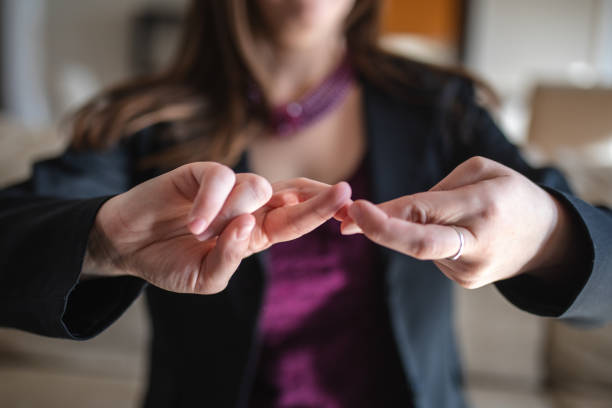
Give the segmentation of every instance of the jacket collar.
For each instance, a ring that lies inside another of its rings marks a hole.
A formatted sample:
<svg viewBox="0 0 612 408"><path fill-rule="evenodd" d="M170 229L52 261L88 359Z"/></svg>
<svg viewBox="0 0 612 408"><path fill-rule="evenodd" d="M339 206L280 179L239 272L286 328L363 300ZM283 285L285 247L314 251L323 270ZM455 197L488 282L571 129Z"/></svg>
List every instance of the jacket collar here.
<svg viewBox="0 0 612 408"><path fill-rule="evenodd" d="M432 151L429 147L432 139L432 109L410 103L383 91L373 84L363 81L363 109L369 159L372 201L378 203L427 190L435 184L438 170L431 165L437 161L431 158ZM240 172L249 172L247 152L245 152L233 170ZM383 252L385 262L389 255L397 253L385 248ZM264 260L265 254L257 254L260 261Z"/></svg>
<svg viewBox="0 0 612 408"><path fill-rule="evenodd" d="M372 84L365 82L363 86L365 124L368 144L372 201L378 203L395 199L407 195L425 191L436 183L439 169L431 164L438 162L432 156L435 150L431 148L434 117L431 107L410 103L384 92ZM383 261L386 266L400 254L384 247L382 251Z"/></svg>
<svg viewBox="0 0 612 408"><path fill-rule="evenodd" d="M380 90L372 84L364 83L364 114L370 162L370 172L372 183L373 201L380 202L391 200L407 194L412 194L426 190L434 184L437 171L431 168L431 159L432 150L428 148L431 141L431 110L421 108L415 105L409 104Z"/></svg>

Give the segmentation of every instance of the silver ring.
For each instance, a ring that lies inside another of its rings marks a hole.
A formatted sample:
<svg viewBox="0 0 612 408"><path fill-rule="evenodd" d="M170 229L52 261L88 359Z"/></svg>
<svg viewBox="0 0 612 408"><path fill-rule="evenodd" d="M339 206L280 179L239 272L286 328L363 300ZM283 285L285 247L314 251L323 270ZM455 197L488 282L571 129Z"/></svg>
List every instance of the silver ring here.
<svg viewBox="0 0 612 408"><path fill-rule="evenodd" d="M456 227L455 226L451 226L457 233L459 237L460 243L459 249L456 253L456 254L451 257L447 258L447 260L455 261L455 260L459 259L462 254L464 247L464 236L462 232Z"/></svg>

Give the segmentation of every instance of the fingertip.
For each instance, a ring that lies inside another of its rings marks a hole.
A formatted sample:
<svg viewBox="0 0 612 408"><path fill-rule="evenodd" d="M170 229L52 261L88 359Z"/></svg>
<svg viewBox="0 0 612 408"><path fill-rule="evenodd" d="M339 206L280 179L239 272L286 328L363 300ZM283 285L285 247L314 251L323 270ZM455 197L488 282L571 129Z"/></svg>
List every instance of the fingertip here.
<svg viewBox="0 0 612 408"><path fill-rule="evenodd" d="M229 280L238 267L241 261L248 253L249 240L250 234L255 225L255 218L249 214L245 214L235 218L222 232L213 248L207 256L204 272L199 275L203 277L197 286L195 292L211 294L220 292L226 288Z"/></svg>
<svg viewBox="0 0 612 408"><path fill-rule="evenodd" d="M348 200L351 200L350 199L352 192L351 186L347 182L343 181L341 181L333 186L338 192L339 197L344 197Z"/></svg>
<svg viewBox="0 0 612 408"><path fill-rule="evenodd" d="M348 183L344 182L341 182L334 185L328 190L327 195L330 204L333 203L334 207L337 207L337 209L333 216L338 212L341 208L350 204L352 191Z"/></svg>
<svg viewBox="0 0 612 408"><path fill-rule="evenodd" d="M235 239L239 241L243 241L249 237L255 226L255 217L250 214L245 214L239 217L239 224L236 231Z"/></svg>
<svg viewBox="0 0 612 408"><path fill-rule="evenodd" d="M204 219L200 218L196 218L193 216L189 216L190 220L188 223L188 228L191 233L195 235L199 235L203 233L205 230L207 226L207 221Z"/></svg>
<svg viewBox="0 0 612 408"><path fill-rule="evenodd" d="M270 182L265 178L260 176L263 180L261 184L264 190L264 196L267 197L265 201L266 202L268 202L272 197L274 193L274 190Z"/></svg>
<svg viewBox="0 0 612 408"><path fill-rule="evenodd" d="M366 200L357 200L349 209L349 214L353 219L359 228L366 231L370 230L374 226L386 220L388 216L385 212L376 205Z"/></svg>

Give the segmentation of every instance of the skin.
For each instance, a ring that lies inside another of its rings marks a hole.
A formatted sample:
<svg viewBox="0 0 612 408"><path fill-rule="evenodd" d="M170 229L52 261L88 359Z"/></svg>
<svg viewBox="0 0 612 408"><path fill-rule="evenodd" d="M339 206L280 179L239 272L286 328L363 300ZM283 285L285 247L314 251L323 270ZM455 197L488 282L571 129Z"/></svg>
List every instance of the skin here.
<svg viewBox="0 0 612 408"><path fill-rule="evenodd" d="M255 36L255 53L258 57L258 64L264 69L256 69L254 73L272 102L276 104L284 103L300 96L305 92L318 85L321 81L336 65L345 53L345 40L342 31L343 24L353 7L355 0L256 0L258 5L263 27L253 31Z"/></svg>
<svg viewBox="0 0 612 408"><path fill-rule="evenodd" d="M464 287L473 288L524 273L530 273L550 282L565 281L569 268L555 268L571 263L571 237L576 231L567 211L554 197L519 174L491 160L476 157L462 164L430 191L375 205L366 201L351 202L349 185L338 182L352 175L363 158L366 148L360 89L355 85L344 102L318 122L287 139L279 139L269 135L257 135L248 150L250 167L256 174L234 174L230 169L215 163L193 163L146 182L106 202L99 212L94 230L102 234L108 244L103 256L88 255L87 260L105 275L127 274L137 276L170 291L207 294L222 291L242 259L275 243L298 238L334 216L341 221L343 234L363 233L374 242L420 259L433 260L444 274ZM345 50L342 26L355 1L351 0L257 0L265 27L256 34L255 50L264 69L253 72L272 103L281 104L297 99L317 85L337 65ZM446 260L460 248L457 233L451 226L458 228L466 238L463 254L457 261Z"/></svg>
<svg viewBox="0 0 612 408"><path fill-rule="evenodd" d="M572 278L567 276L573 261L572 230L577 228L571 221L565 208L548 193L517 172L494 161L480 157L474 157L459 166L429 191L403 197L377 205L361 199L348 207L348 215L340 226L343 234L363 233L374 242L422 260L432 260L445 275L465 288L477 288L496 281L528 273L554 284ZM465 238L463 253L459 259L454 261L447 259L457 253L459 245L458 234L452 226L460 230Z"/></svg>
<svg viewBox="0 0 612 408"><path fill-rule="evenodd" d="M138 185L125 193L115 196L102 206L97 216L93 233L105 236L106 246L100 255L90 251L85 265L93 266L102 276L130 275L142 278L158 287L174 292L204 294L216 293L224 289L242 259L267 248L275 243L294 239L312 230L335 215L349 200L351 189L345 182L332 186L306 179L294 179L272 185L265 179L254 174L236 174L229 168L216 163L203 162L188 164Z"/></svg>
<svg viewBox="0 0 612 408"><path fill-rule="evenodd" d="M106 202L96 217L95 232L105 236L106 248L101 256L88 252L84 269L103 276L134 275L169 291L205 294L216 293L224 289L242 259L275 243L295 239L316 228L350 204L350 187L341 181L356 168L366 148L360 119L360 91L354 87L344 104L331 115L301 134L285 142L260 136L249 151L251 166L257 174L234 174L230 169L215 163L193 163L148 181ZM317 85L338 62L344 52L344 43L339 28L353 6L353 0L321 1L286 1L262 0L263 19L275 30L258 40L259 53L267 66L266 73L260 79L272 101L290 100ZM318 65L312 62L321 52L325 54ZM320 147L326 148L327 155L321 155ZM308 178L316 178L327 183L316 182ZM337 161L340 154L347 160Z"/></svg>
<svg viewBox="0 0 612 408"><path fill-rule="evenodd" d="M347 218L342 225L344 233L364 233L376 243L420 259L436 260L436 264L444 274L464 287L473 288L524 273L530 273L552 283L563 281L572 260L571 238L577 228L569 219L568 211L554 197L521 175L495 162L481 158L474 158L462 164L430 191L413 196L405 196L377 206L362 200L346 207L340 213ZM300 97L304 90L319 83L337 63L345 48L341 27L354 2L350 0L326 1L305 1L259 0L260 9L270 37L256 44L267 73L259 76L272 101L281 104ZM286 140L262 136L248 150L254 171L270 179L287 178L303 175L330 183L334 183L353 174L363 157L366 149L360 89L355 89L342 105L319 122ZM445 259L456 254L459 247L458 235L451 225L461 230L465 238L463 254L456 262Z"/></svg>
<svg viewBox="0 0 612 408"><path fill-rule="evenodd" d="M280 105L297 99L318 85L337 65L345 53L345 41L342 31L343 24L354 4L354 0L258 0L261 17L267 28L255 38L255 54L259 56L258 62L264 69L255 73L264 91L272 103ZM355 84L343 103L320 120L288 138L280 139L271 135L257 135L248 152L251 170L272 181L289 179L302 176L333 184L348 178L355 172L366 151L361 89Z"/></svg>

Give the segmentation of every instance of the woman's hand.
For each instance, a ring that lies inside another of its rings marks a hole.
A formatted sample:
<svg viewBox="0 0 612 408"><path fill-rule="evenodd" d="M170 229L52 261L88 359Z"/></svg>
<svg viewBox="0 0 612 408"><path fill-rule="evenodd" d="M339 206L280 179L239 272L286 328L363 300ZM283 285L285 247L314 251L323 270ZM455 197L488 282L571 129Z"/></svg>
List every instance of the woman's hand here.
<svg viewBox="0 0 612 408"><path fill-rule="evenodd" d="M91 234L85 269L92 264L103 276L125 274L140 277L157 286L170 291L203 294L215 293L223 290L242 259L279 241L296 238L310 231L331 217L349 201L350 189L346 183L330 186L308 180L289 181L274 190L267 180L254 174L234 174L232 170L216 163L203 162L186 165L143 183L124 193L112 198L101 207Z"/></svg>
<svg viewBox="0 0 612 408"><path fill-rule="evenodd" d="M362 232L375 242L422 260L433 260L446 276L467 288L475 288L525 272L539 274L543 279L555 280L554 267L565 263L571 256L572 224L566 211L555 198L520 174L496 162L480 157L474 157L459 166L429 191L399 198L376 206L366 201L357 201L348 208L348 217L343 221L342 230L345 234ZM464 235L464 248L458 260L448 260L459 251L460 240L457 230Z"/></svg>
<svg viewBox="0 0 612 408"><path fill-rule="evenodd" d="M259 252L276 243L294 240L313 230L333 217L339 218L339 214L352 203L351 198L351 187L345 182L341 182L333 186L306 178L298 178L279 182L273 184L273 195L267 204L253 213L256 221L251 237L248 253Z"/></svg>
<svg viewBox="0 0 612 408"><path fill-rule="evenodd" d="M350 198L351 190L347 183L342 182L333 186L306 178L297 178L272 184L272 195L264 205L254 211L252 201L242 193L237 194L241 189L235 188L228 198L225 205L208 228L203 232L195 231L199 240L207 241L219 234L237 215L251 212L255 219L255 224L250 237L248 248L244 256L248 256L266 249L276 243L288 241L298 238L319 226L334 216L340 217L340 213L344 211L352 202ZM266 179L251 174L247 177L254 177L261 181ZM247 176L239 173L236 178Z"/></svg>

